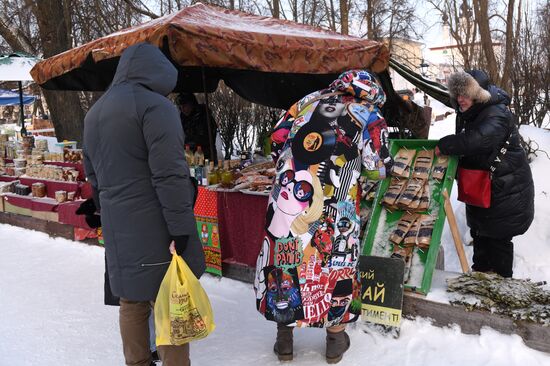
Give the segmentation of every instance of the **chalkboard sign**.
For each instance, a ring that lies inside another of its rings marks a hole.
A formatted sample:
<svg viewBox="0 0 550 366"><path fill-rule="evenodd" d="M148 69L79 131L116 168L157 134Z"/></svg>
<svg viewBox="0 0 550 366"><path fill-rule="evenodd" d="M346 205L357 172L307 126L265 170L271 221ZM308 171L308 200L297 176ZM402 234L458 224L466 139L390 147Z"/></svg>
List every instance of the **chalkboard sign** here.
<svg viewBox="0 0 550 366"><path fill-rule="evenodd" d="M403 283L405 262L400 258L391 258L371 256L360 256L359 263L359 267L361 283L362 313L362 320L376 324L399 328L401 321L403 297Z"/></svg>

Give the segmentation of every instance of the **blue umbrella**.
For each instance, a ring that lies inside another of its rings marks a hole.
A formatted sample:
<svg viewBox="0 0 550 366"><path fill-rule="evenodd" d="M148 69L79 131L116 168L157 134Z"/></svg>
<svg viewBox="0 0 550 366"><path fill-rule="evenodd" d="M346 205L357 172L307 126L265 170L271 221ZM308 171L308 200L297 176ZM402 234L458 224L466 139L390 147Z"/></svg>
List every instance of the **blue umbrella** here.
<svg viewBox="0 0 550 366"><path fill-rule="evenodd" d="M12 106L17 105L21 103L20 94L9 90L0 89L0 106ZM32 103L36 100L36 97L34 96L23 94L22 97L22 102L24 105Z"/></svg>
<svg viewBox="0 0 550 366"><path fill-rule="evenodd" d="M19 89L20 120L21 124L21 134L26 136L26 130L24 124L23 106L25 102L22 90L22 81L31 81L33 80L29 73L31 69L39 60L32 56L21 54L12 54L8 55L0 56L0 81L17 81Z"/></svg>

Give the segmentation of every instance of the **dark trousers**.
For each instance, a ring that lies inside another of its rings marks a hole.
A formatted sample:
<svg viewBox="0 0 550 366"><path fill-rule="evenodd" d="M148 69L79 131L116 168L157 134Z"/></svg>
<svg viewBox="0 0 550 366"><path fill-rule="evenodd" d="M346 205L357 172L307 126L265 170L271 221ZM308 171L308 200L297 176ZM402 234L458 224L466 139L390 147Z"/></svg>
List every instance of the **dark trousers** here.
<svg viewBox="0 0 550 366"><path fill-rule="evenodd" d="M472 270L480 272L493 272L505 277L512 277L513 271L513 245L512 241L513 237L499 238L491 238L478 235L471 229L471 235L473 239L473 245L474 249Z"/></svg>
<svg viewBox="0 0 550 366"><path fill-rule="evenodd" d="M150 366L152 359L149 344L149 325L148 321L154 302L141 302L131 301L121 298L119 318L120 322L120 328L126 365L139 366ZM189 343L179 346L157 346L158 352L164 366L190 366L189 349Z"/></svg>

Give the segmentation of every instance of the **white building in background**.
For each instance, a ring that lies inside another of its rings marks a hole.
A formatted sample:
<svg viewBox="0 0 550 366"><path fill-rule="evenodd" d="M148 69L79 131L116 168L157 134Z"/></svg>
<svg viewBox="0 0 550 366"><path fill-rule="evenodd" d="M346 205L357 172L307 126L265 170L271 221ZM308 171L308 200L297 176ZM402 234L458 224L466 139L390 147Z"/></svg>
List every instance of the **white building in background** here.
<svg viewBox="0 0 550 366"><path fill-rule="evenodd" d="M441 28L440 37L436 40L434 45L428 47L424 55L427 63L429 65L427 74L429 78L445 85L450 74L459 69L463 69L464 61L462 56L459 50L459 46L456 41L451 35L449 24L444 20ZM463 46L470 47L473 45L473 51L480 55L481 45L479 41L472 43ZM497 42L493 42L493 47L496 55L500 55L502 44Z"/></svg>

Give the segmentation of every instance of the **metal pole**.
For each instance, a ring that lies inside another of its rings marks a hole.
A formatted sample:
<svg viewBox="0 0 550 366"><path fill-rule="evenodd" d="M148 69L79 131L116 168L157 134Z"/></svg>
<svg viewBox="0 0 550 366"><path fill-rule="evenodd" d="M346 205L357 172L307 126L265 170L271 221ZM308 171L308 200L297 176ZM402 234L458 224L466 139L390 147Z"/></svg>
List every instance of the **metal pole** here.
<svg viewBox="0 0 550 366"><path fill-rule="evenodd" d="M22 82L18 80L19 92L19 96L20 114L21 132L21 136L26 136L27 132L25 128L24 115L23 95L22 86Z"/></svg>
<svg viewBox="0 0 550 366"><path fill-rule="evenodd" d="M210 115L209 106L208 94L206 90L206 81L205 70L204 66L201 67L202 77L203 91L205 99L206 109L206 114L207 128L210 147L210 155L211 161L217 161L217 151L215 148L215 137L212 136L211 119ZM214 137L214 142L213 140Z"/></svg>

